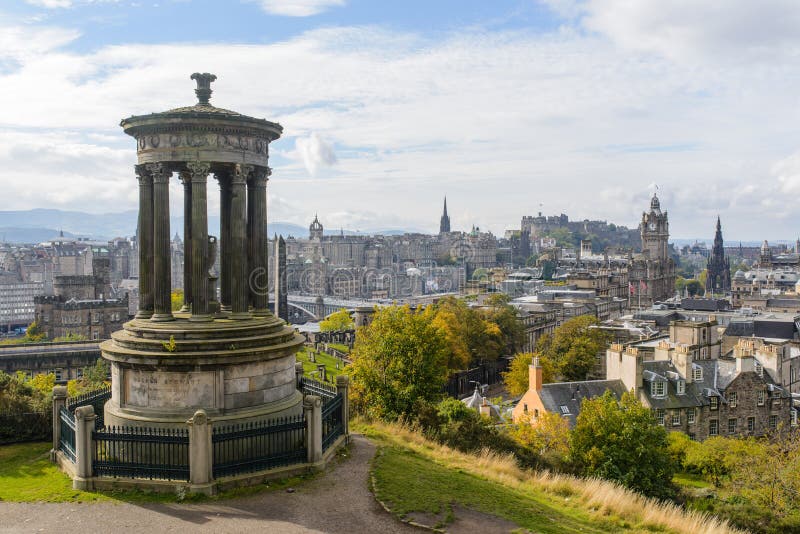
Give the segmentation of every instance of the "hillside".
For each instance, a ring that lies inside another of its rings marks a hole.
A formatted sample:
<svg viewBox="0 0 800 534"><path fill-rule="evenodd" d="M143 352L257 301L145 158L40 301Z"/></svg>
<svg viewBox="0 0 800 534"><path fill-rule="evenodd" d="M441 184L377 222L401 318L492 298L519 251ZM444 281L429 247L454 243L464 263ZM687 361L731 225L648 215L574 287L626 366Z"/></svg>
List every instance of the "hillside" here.
<svg viewBox="0 0 800 534"><path fill-rule="evenodd" d="M372 466L372 482L375 495L392 513L405 520L448 530L448 525L458 525L462 515L473 521L476 512L484 527L488 518L493 518L502 526L513 525L535 532L550 533L589 532L665 532L700 534L737 532L722 521L696 512L688 512L673 504L655 502L607 481L525 471L518 468L512 458L489 453L469 455L436 444L405 428L381 423L360 423L356 427L380 447Z"/></svg>

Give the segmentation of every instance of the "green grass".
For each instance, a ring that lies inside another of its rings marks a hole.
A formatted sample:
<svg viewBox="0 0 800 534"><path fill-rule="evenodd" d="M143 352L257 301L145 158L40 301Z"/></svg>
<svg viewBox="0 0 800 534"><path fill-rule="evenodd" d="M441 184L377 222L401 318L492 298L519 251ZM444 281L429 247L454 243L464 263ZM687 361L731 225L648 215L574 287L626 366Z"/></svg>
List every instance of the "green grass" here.
<svg viewBox="0 0 800 534"><path fill-rule="evenodd" d="M57 502L91 502L110 499L102 494L72 490L72 480L60 471L57 466L49 461L50 443L26 443L0 446L0 501L18 501L29 502L34 501Z"/></svg>
<svg viewBox="0 0 800 534"><path fill-rule="evenodd" d="M337 358L335 358L324 352L320 352L316 358L316 363L311 363L309 360L309 355L308 348L304 348L296 354L297 361L302 362L305 376L315 378L317 374L312 375L311 371L317 371L317 364L324 364L329 377L335 377L344 372L344 364ZM339 365L339 369L336 369L337 362Z"/></svg>
<svg viewBox="0 0 800 534"><path fill-rule="evenodd" d="M349 346L345 345L346 344L332 343L328 343L328 347L331 348L335 349L341 352L349 354L350 350Z"/></svg>
<svg viewBox="0 0 800 534"><path fill-rule="evenodd" d="M377 497L388 504L394 513L402 517L413 512L424 512L452 518L452 506L456 504L481 512L503 518L534 532L557 534L572 532L595 533L616 531L618 526L600 524L578 510L567 508L560 502L484 479L459 469L453 469L438 465L412 451L396 447L384 447L373 463L373 472Z"/></svg>
<svg viewBox="0 0 800 534"><path fill-rule="evenodd" d="M270 481L257 485L231 489L210 497L198 494L180 495L173 493L163 493L141 490L122 490L90 492L72 489L72 480L55 465L49 461L50 443L38 442L0 446L0 502L108 502L119 501L133 503L211 502L256 494L266 491L275 491L299 485L317 475L311 474ZM176 486L182 484L176 481Z"/></svg>
<svg viewBox="0 0 800 534"><path fill-rule="evenodd" d="M681 487L695 489L712 489L714 488L713 484L707 481L700 475L688 473L678 473L673 476L673 481Z"/></svg>

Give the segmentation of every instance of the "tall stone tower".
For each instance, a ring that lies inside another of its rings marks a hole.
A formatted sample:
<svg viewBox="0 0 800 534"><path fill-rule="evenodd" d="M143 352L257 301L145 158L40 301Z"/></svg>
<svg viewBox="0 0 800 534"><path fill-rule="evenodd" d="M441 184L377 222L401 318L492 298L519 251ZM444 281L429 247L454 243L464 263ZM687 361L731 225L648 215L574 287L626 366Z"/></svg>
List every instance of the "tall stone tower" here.
<svg viewBox="0 0 800 534"><path fill-rule="evenodd" d="M642 244L642 253L650 258L655 260L659 259L663 260L668 257L668 250L669 228L667 211L662 212L660 208L660 201L655 193L651 200L650 211L643 213L640 229Z"/></svg>
<svg viewBox="0 0 800 534"><path fill-rule="evenodd" d="M439 234L450 233L450 220L449 216L447 212L447 208L446 197L444 199L444 206L443 213L440 220L440 227Z"/></svg>
<svg viewBox="0 0 800 534"><path fill-rule="evenodd" d="M313 239L321 240L323 236L323 228L322 224L318 221L318 217L315 213L315 218L312 222L309 227L309 240L315 240Z"/></svg>
<svg viewBox="0 0 800 534"><path fill-rule="evenodd" d="M721 291L727 291L731 289L730 259L725 257L720 219L718 215L716 231L712 252L707 264L706 292Z"/></svg>

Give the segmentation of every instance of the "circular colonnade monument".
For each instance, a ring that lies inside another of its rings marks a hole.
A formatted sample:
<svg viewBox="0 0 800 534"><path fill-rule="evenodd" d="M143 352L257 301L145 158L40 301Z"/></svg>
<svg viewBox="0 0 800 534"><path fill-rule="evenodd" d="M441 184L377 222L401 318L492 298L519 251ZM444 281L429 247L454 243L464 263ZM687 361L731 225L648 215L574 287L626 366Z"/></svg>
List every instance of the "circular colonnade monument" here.
<svg viewBox="0 0 800 534"><path fill-rule="evenodd" d="M105 425L161 427L181 427L200 408L217 421L234 423L264 420L302 413L302 394L296 388L295 355L304 339L268 310L267 194L269 143L279 138L283 130L279 124L215 107L209 103L214 74L195 73L197 104L160 113L128 117L120 122L126 134L136 138L138 161L135 169L139 184L139 307L135 318L101 344L102 357L111 363L112 396L105 406ZM178 312L171 311L169 181L175 175L183 183L185 264L183 308ZM220 239L209 236L207 209L208 185L210 176L220 184ZM220 246L219 298L217 302L217 278L210 273Z"/></svg>

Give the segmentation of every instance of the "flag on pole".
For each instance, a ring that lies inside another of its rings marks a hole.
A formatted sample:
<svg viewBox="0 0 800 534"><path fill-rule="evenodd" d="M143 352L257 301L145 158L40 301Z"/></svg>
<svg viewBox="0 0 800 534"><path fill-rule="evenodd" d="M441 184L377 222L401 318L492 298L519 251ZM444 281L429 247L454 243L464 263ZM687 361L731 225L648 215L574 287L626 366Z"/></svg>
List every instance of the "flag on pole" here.
<svg viewBox="0 0 800 534"><path fill-rule="evenodd" d="M647 289L647 284L643 281L645 280L641 280L640 283L640 288L642 291L646 291Z"/></svg>
<svg viewBox="0 0 800 534"><path fill-rule="evenodd" d="M630 295L634 295L635 291L635 290L634 286L632 282L629 282L629 291Z"/></svg>

